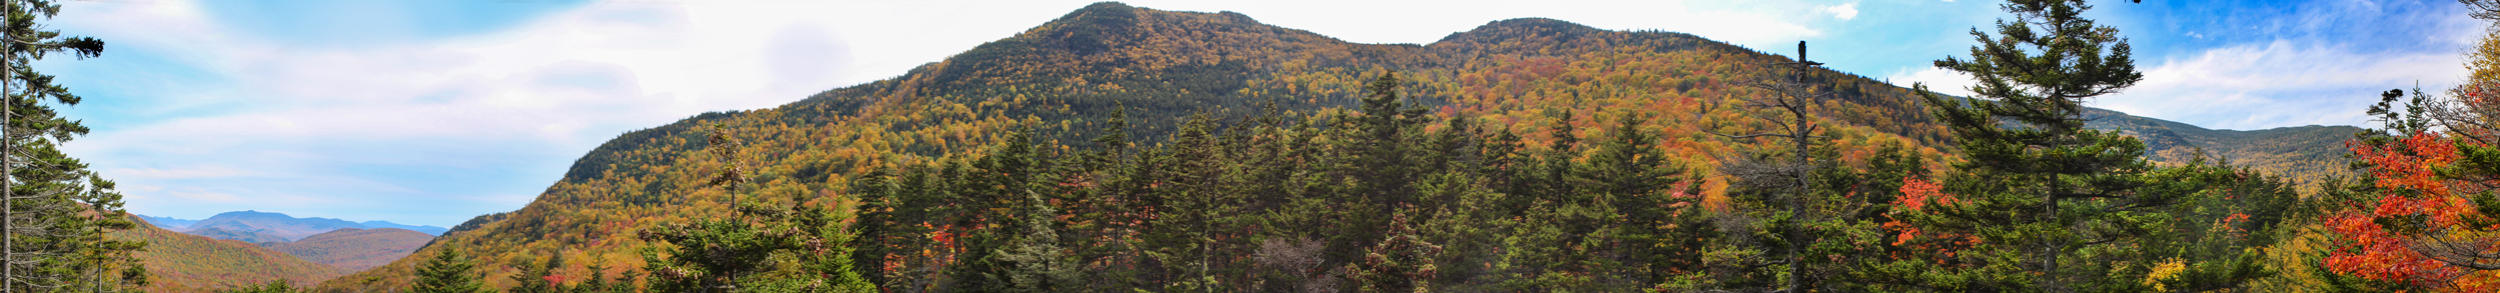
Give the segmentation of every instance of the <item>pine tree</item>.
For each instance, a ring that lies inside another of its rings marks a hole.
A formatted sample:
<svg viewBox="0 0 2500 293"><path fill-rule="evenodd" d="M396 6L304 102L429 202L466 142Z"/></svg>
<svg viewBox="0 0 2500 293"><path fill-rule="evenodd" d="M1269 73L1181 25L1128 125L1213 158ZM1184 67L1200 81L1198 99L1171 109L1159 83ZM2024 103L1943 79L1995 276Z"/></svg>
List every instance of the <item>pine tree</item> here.
<svg viewBox="0 0 2500 293"><path fill-rule="evenodd" d="M472 271L474 264L455 248L446 246L429 257L417 270L416 278L410 289L411 292L424 293L473 293L486 291L477 276Z"/></svg>
<svg viewBox="0 0 2500 293"><path fill-rule="evenodd" d="M895 197L895 187L892 183L889 168L879 167L855 178L846 193L858 198L860 205L857 210L859 221L852 225L852 234L860 239L851 258L854 263L851 267L859 269L864 277L874 284L888 284L887 271L889 257L903 250L907 246L899 246L900 238L909 237L900 232L904 224L896 214L901 201Z"/></svg>
<svg viewBox="0 0 2500 293"><path fill-rule="evenodd" d="M1712 237L1701 220L1698 198L1670 189L1679 186L1681 169L1669 165L1656 137L1641 129L1644 120L1638 114L1626 113L1618 117L1615 124L1588 156L1588 170L1584 175L1588 194L1592 196L1586 203L1591 208L1617 211L1612 215L1599 215L1614 230L1605 232L1606 241L1615 242L1606 255L1622 266L1620 271L1635 284L1653 284L1665 281L1670 275L1697 270L1700 266L1700 256L1695 249Z"/></svg>
<svg viewBox="0 0 2500 293"><path fill-rule="evenodd" d="M29 65L51 54L65 53L81 59L100 55L104 42L89 37L67 37L41 23L59 13L60 5L48 0L0 0L0 14L6 17L0 28L7 38L4 56L0 56L0 94L7 98L0 105L5 122L0 129L0 167L9 178L0 195L0 278L0 291L21 292L61 291L72 292L105 291L129 291L146 284L146 273L132 254L146 245L142 242L107 239L105 233L137 227L131 216L122 210L123 200L112 181L101 178L84 163L61 152L60 146L90 131L83 124L54 111L53 106L75 106L83 99L53 81L56 77L36 71Z"/></svg>
<svg viewBox="0 0 2500 293"><path fill-rule="evenodd" d="M2119 264L2135 253L2127 249L2154 217L2153 209L2175 203L2183 194L2138 191L2150 166L2141 157L2145 145L2120 133L2085 129L2083 101L2131 86L2142 78L2131 63L2131 47L2112 29L2080 16L2090 6L2078 0L2015 0L2003 6L2016 20L1999 22L1995 36L1974 29L1972 33L1981 45L1972 47L1969 58L1947 57L1934 65L1968 74L1979 82L1970 89L1985 100L1963 101L1920 90L1956 136L1968 161L1953 166L1958 171L1944 181L1940 194L1952 195L1952 202L1925 208L1925 212L1904 214L1920 230L1969 236L1976 240L1965 249L1943 254L1951 266L1925 260L1899 261L1886 270L1912 276L1924 287L1947 290L2094 291L2142 291L2146 268Z"/></svg>
<svg viewBox="0 0 2500 293"><path fill-rule="evenodd" d="M1080 287L1080 268L1058 240L1058 232L1052 227L1058 213L1044 202L1038 194L1028 194L1026 204L1017 210L1021 215L1017 218L1016 229L1020 234L1006 242L995 254L1008 270L1006 280L1011 286L1004 292L1060 292Z"/></svg>
<svg viewBox="0 0 2500 293"><path fill-rule="evenodd" d="M556 258L551 257L536 265L528 265L522 268L518 268L519 272L508 277L516 286L505 289L510 293L548 293L561 292L556 278L552 271L558 262Z"/></svg>
<svg viewBox="0 0 2500 293"><path fill-rule="evenodd" d="M1417 175L1411 136L1432 119L1420 107L1412 107L1401 98L1399 88L1404 82L1392 71L1370 79L1364 86L1364 96L1359 116L1352 117L1352 136L1344 140L1350 156L1341 169L1350 180L1346 203L1348 209L1357 209L1366 212L1343 218L1350 227L1349 232L1336 235L1331 244L1331 254L1337 262L1358 261L1363 249L1384 238L1386 223L1377 215L1392 214L1399 205L1415 204L1415 193L1409 188Z"/></svg>
<svg viewBox="0 0 2500 293"><path fill-rule="evenodd" d="M1363 259L1351 265L1346 270L1350 272L1348 278L1360 292L1431 292L1431 282L1437 274L1438 266L1433 262L1442 251L1442 247L1425 240L1423 236L1417 234L1408 217L1407 207L1392 215L1384 239L1374 246L1367 249Z"/></svg>
<svg viewBox="0 0 2500 293"><path fill-rule="evenodd" d="M1439 245L1443 248L1433 261L1437 267L1432 283L1442 289L1456 291L1493 289L1484 287L1496 279L1490 268L1498 261L1502 237L1507 226L1500 222L1510 217L1507 210L1497 207L1507 196L1485 187L1477 176L1455 170L1445 170L1418 181L1418 189L1425 197L1427 202L1437 203L1433 217L1423 221L1415 228L1424 241Z"/></svg>
<svg viewBox="0 0 2500 293"><path fill-rule="evenodd" d="M825 206L811 203L803 192L785 200L789 205L749 204L738 200L749 177L734 157L739 142L726 132L712 132L710 150L715 158L729 161L730 167L722 168L710 182L724 187L732 197L733 216L700 220L691 223L668 225L640 231L638 238L662 244L641 251L646 263L645 269L654 275L648 290L678 292L711 291L761 291L864 292L875 291L875 287L854 271L853 235L842 223L850 221L849 213L837 213ZM799 264L795 271L773 266L779 260L793 260Z"/></svg>
<svg viewBox="0 0 2500 293"><path fill-rule="evenodd" d="M311 292L303 288L297 288L292 284L285 280L272 280L268 282L256 285L250 285L221 290L218 292L227 293L284 293Z"/></svg>

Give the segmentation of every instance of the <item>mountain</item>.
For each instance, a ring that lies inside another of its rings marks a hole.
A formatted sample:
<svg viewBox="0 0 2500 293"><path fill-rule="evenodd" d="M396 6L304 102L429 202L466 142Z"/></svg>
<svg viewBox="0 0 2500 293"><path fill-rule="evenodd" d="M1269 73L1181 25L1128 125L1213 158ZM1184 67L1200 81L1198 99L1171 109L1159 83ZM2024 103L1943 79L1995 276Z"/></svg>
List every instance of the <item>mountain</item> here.
<svg viewBox="0 0 2500 293"><path fill-rule="evenodd" d="M238 286L263 284L273 280L284 280L304 287L346 273L332 266L310 262L251 243L181 233L151 226L140 226L135 228L109 233L108 237L119 239L141 239L149 245L137 255L151 276L148 292L206 292Z"/></svg>
<svg viewBox="0 0 2500 293"><path fill-rule="evenodd" d="M284 243L292 240L284 236L278 235L266 230L253 230L245 231L229 230L219 227L202 227L182 232L189 234L203 236L217 239L234 240L248 243L265 244Z"/></svg>
<svg viewBox="0 0 2500 293"><path fill-rule="evenodd" d="M147 223L164 229L173 230L185 230L191 225L199 221L197 220L178 219L169 217L158 217L152 216L136 215Z"/></svg>
<svg viewBox="0 0 2500 293"><path fill-rule="evenodd" d="M419 251L457 247L480 262L492 287L508 287L523 268L554 262L553 274L580 277L593 262L611 268L638 268L645 243L634 235L645 228L726 214L729 194L705 184L726 160L704 152L708 133L725 133L741 141L739 168L755 171L748 201L851 203L854 198L840 193L854 177L876 167L976 156L1015 129L1030 128L1041 140L1081 146L1097 135L1114 107L1127 108L1128 135L1140 149L1162 141L1193 115L1212 117L1220 124L1239 124L1265 113L1332 113L1359 105L1363 79L1395 71L1410 83L1400 88L1415 105L1435 114L1483 122L1490 128L1517 130L1525 144L1542 148L1566 113L1578 137L1596 137L1600 119L1633 112L1653 115L1643 127L1674 143L1663 147L1665 154L1707 175L1736 151L1767 147L1772 142L1727 140L1708 133L1712 128L1762 127L1729 106L1734 99L1767 93L1745 85L1774 75L1769 66L1786 58L1682 33L1607 31L1553 19L1530 18L1497 21L1426 44L1356 44L1305 31L1262 24L1243 14L1162 11L1100 2L1020 33L914 69L894 78L824 91L776 108L701 114L676 122L623 134L587 152L533 202L518 210L465 223ZM1810 70L1801 79L1828 87L1832 97L1816 107L1839 147L1856 151L1898 144L1930 157L1946 156L1947 132L1930 118L1913 91L1859 75ZM2165 162L2184 162L2177 154L2201 148L2246 166L2283 166L2286 160L2330 160L2333 152L2294 152L2272 157L2258 152L2325 149L2334 127L2243 131L2214 130L2111 112L2108 126L2163 141L2148 153ZM418 260L405 259L321 284L322 292L361 292L406 286ZM1711 174L1699 187L1706 197L1724 198L1727 176Z"/></svg>
<svg viewBox="0 0 2500 293"><path fill-rule="evenodd" d="M415 232L419 232L431 236L438 236L449 230L447 228L434 226L410 225L401 224L385 221L374 220L372 221L366 221L357 223L368 229L391 228L409 230Z"/></svg>
<svg viewBox="0 0 2500 293"><path fill-rule="evenodd" d="M360 271L385 264L410 254L433 239L433 235L404 229L392 228L358 229L350 228L313 235L296 241L271 245L272 249L289 254L304 260L334 266L348 272Z"/></svg>
<svg viewBox="0 0 2500 293"><path fill-rule="evenodd" d="M249 211L238 211L221 213L195 223L192 227L192 231L208 231L213 230L225 232L221 235L259 234L279 238L285 241L293 241L308 236L334 230L352 228L363 228L361 224L342 220L325 218L296 218L280 213ZM216 235L203 235L217 237Z"/></svg>
<svg viewBox="0 0 2500 293"><path fill-rule="evenodd" d="M435 235L447 229L441 227L405 225L381 221L352 222L338 219L314 217L310 218L296 218L280 213L252 211L237 211L218 214L191 224L186 232L223 239L248 241L256 243L289 242L313 235L343 229L398 228Z"/></svg>
<svg viewBox="0 0 2500 293"><path fill-rule="evenodd" d="M2255 130L2215 130L2177 122L2128 115L2112 111L2095 109L2086 115L2089 127L2117 130L2140 139L2147 144L2148 154L2156 161L2176 163L2195 159L2201 153L2210 159L2259 170L2304 184L2315 183L2329 176L2349 174L2350 170L2344 154L2348 151L2342 143L2365 129L2352 126L2320 126L2316 125Z"/></svg>

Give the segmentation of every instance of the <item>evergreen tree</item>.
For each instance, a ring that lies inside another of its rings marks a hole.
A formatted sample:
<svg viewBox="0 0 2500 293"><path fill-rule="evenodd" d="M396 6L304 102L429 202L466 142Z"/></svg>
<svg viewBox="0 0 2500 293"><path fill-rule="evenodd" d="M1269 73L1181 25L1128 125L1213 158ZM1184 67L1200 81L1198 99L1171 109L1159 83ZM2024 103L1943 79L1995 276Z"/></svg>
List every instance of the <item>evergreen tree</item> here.
<svg viewBox="0 0 2500 293"><path fill-rule="evenodd" d="M888 284L888 258L899 251L907 251L905 246L898 245L902 238L911 237L899 232L905 228L897 214L901 201L895 197L895 187L891 182L889 169L881 167L853 179L847 193L859 199L861 205L856 209L859 221L853 225L852 235L856 235L861 240L850 257L855 263L851 266L862 271L863 277L873 284Z"/></svg>
<svg viewBox="0 0 2500 293"><path fill-rule="evenodd" d="M552 272L558 262L556 258L551 257L536 265L529 265L518 269L519 272L507 277L517 285L505 290L510 293L549 293L560 292L558 280Z"/></svg>
<svg viewBox="0 0 2500 293"><path fill-rule="evenodd" d="M1599 210L1614 210L1614 214L1595 214L1595 219L1612 227L1603 240L1611 243L1606 256L1623 267L1620 272L1634 284L1653 284L1664 281L1672 275L1700 268L1700 256L1694 247L1699 247L1712 237L1698 210L1698 197L1672 189L1681 185L1680 169L1668 164L1656 138L1641 128L1644 120L1636 114L1627 113L1620 116L1605 138L1588 155L1588 167L1585 177L1588 208Z"/></svg>
<svg viewBox="0 0 2500 293"><path fill-rule="evenodd" d="M256 285L250 285L227 289L218 291L225 293L286 293L311 292L303 288L297 288L291 283L285 280L272 280L268 282Z"/></svg>
<svg viewBox="0 0 2500 293"><path fill-rule="evenodd" d="M474 264L456 248L447 246L438 250L418 268L416 278L409 291L419 293L466 293L485 292L483 285L473 271Z"/></svg>
<svg viewBox="0 0 2500 293"><path fill-rule="evenodd" d="M1455 170L1446 170L1418 181L1418 191L1424 195L1427 202L1439 203L1433 218L1423 221L1415 229L1425 242L1439 245L1443 249L1432 261L1436 266L1436 275L1430 283L1447 290L1493 290L1489 287L1497 278L1492 269L1502 251L1501 238L1508 226L1501 222L1509 217L1508 211L1497 206L1507 197L1482 185L1482 180L1473 175Z"/></svg>
<svg viewBox="0 0 2500 293"><path fill-rule="evenodd" d="M1880 270L1910 276L1922 289L1995 291L2142 291L2150 267L2130 264L2137 254L2138 236L2162 231L2146 229L2159 221L2155 209L2177 202L2184 194L2141 189L2150 166L2142 158L2144 143L2115 132L2086 129L2083 102L2089 98L2114 93L2142 79L2131 62L2131 47L2112 29L2080 16L2090 6L2079 0L2015 0L2001 7L2014 15L2014 21L1999 21L1995 35L1972 30L1980 45L1972 47L1969 58L1947 57L1934 65L1971 75L1979 82L1970 89L1985 100L1959 100L1921 91L1936 108L1935 114L1955 133L1966 159L1934 194L1941 196L1921 212L1899 214L1935 241L1958 236L1973 240L1929 258L1894 262Z"/></svg>
<svg viewBox="0 0 2500 293"><path fill-rule="evenodd" d="M1057 232L1052 226L1058 212L1043 202L1039 194L1027 194L1028 200L1024 207L1018 209L1019 215L1016 230L1022 232L994 253L1007 268L1007 280L1010 287L1002 292L1059 292L1081 287L1080 268L1059 241Z"/></svg>
<svg viewBox="0 0 2500 293"><path fill-rule="evenodd" d="M1392 215L1386 238L1373 247L1368 248L1363 259L1346 269L1350 272L1349 279L1360 292L1431 292L1431 282L1437 274L1438 266L1433 262L1442 251L1442 247L1427 241L1415 231L1407 213L1403 207L1400 212Z"/></svg>
<svg viewBox="0 0 2500 293"><path fill-rule="evenodd" d="M734 158L738 141L726 132L712 132L710 142L714 158L730 161L711 182L723 186L732 196L733 216L658 227L641 231L637 237L662 244L641 251L646 263L645 269L654 275L648 290L673 292L722 291L759 291L864 292L875 291L875 287L853 270L853 235L841 224L851 220L848 213L836 213L830 208L810 203L804 194L794 194L787 205L749 204L737 200L749 178ZM796 263L795 271L785 269L776 263Z"/></svg>
<svg viewBox="0 0 2500 293"><path fill-rule="evenodd" d="M1341 218L1351 229L1346 233L1336 235L1331 244L1333 259L1339 263L1359 261L1363 249L1386 237L1382 234L1387 225L1379 215L1392 214L1399 205L1414 204L1415 193L1409 189L1417 174L1410 136L1431 120L1421 107L1411 107L1400 97L1399 88L1404 82L1392 71L1371 79L1365 84L1360 115L1352 117L1352 136L1344 140L1350 157L1340 169L1348 179L1345 183L1350 185L1343 209L1366 211Z"/></svg>
<svg viewBox="0 0 2500 293"><path fill-rule="evenodd" d="M90 131L80 122L61 115L53 106L75 106L83 99L54 82L55 77L37 71L29 65L47 56L64 53L81 59L100 55L104 42L93 38L65 36L41 23L57 14L61 6L49 0L0 0L0 16L5 16L0 32L8 40L0 57L0 103L0 121L0 165L8 178L0 196L0 278L0 292L63 292L130 291L146 284L146 272L132 254L146 245L142 242L107 239L105 233L137 227L132 217L123 210L123 200L112 181L100 177L84 163L62 152L60 146Z"/></svg>

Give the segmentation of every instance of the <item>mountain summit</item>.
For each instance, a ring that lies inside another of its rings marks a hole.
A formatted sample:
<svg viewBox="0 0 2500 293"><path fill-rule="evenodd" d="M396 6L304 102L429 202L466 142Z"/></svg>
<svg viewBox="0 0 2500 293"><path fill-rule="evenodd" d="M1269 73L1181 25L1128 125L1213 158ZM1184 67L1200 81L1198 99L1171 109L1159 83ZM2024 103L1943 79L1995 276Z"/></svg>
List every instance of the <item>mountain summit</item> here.
<svg viewBox="0 0 2500 293"><path fill-rule="evenodd" d="M1638 112L1654 118L1639 126L1675 143L1662 152L1705 173L1730 158L1724 154L1761 146L1709 136L1704 127L1747 118L1719 107L1734 98L1765 93L1745 85L1774 76L1768 67L1786 58L1681 33L1608 31L1547 18L1500 20L1426 45L1350 43L1305 31L1266 25L1241 14L1161 11L1107 2L1089 5L1050 22L885 80L829 90L774 108L704 114L618 136L587 153L533 202L512 213L480 218L415 253L456 246L488 267L529 268L549 266L552 275L592 276L584 264L639 264L646 244L637 231L729 214L731 195L706 183L720 170L755 170L742 200L778 204L857 204L856 197L840 193L869 170L979 155L1021 128L1066 145L1144 149L1171 136L1192 116L1205 116L1219 124L1259 123L1285 114L1340 113L1359 105L1365 78L1395 72L1409 83L1399 87L1418 112L1469 119L1494 129L1517 130L1524 144L1542 148L1555 138L1543 129L1578 129L1577 137L1597 137L1595 120ZM1844 72L1812 71L1803 78L1833 92L1817 109L1846 147L1904 144L1911 152L1942 156L1937 147L1949 139L1911 90ZM2120 118L2099 126L2173 138L2150 152L2218 151L2255 166L2267 166L2263 160L2319 159L2333 154L2301 153L2277 157L2230 154L2230 145L2294 145L2313 150L2318 137L2350 135L2338 128L2221 132L2110 112ZM373 291L406 287L418 260L405 259L321 284L324 291ZM723 158L707 151L712 133L724 134L742 149ZM1723 197L1727 183L1715 177L1694 187L1701 196ZM498 271L487 277L492 286L513 287L512 271ZM1141 142L1084 143L1106 134L1121 134ZM1126 120L1124 133L1101 133L1111 119ZM964 166L940 166L943 172L964 172Z"/></svg>

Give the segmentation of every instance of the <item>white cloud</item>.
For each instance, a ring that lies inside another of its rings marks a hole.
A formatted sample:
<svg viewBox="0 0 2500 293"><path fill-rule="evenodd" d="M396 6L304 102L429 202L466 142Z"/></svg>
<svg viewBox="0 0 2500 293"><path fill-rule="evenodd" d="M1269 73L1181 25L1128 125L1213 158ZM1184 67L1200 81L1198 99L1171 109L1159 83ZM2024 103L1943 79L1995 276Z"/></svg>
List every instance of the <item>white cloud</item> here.
<svg viewBox="0 0 2500 293"><path fill-rule="evenodd" d="M2417 85L2428 91L2442 90L2464 75L2459 54L2432 52L2358 52L2342 48L2282 41L2227 46L2154 62L2139 62L2145 76L2142 82L2124 92L2102 98L2092 105L2142 116L2170 119L2214 128L2245 129L2305 125L2363 125L2362 110L2376 101L2376 93L2393 88L2411 89Z"/></svg>
<svg viewBox="0 0 2500 293"><path fill-rule="evenodd" d="M2376 93L2393 88L2411 89L2417 85L2429 92L2444 89L2464 74L2458 54L2389 52L2358 52L2342 48L2277 41L2268 43L2227 46L2160 60L2137 60L2144 80L2122 92L2087 101L2088 106L2110 109L2135 115L2178 121L2218 129L2255 129L2307 125L2363 125L2362 110L2376 101ZM1974 81L1966 75L1940 68L1929 67L1913 71L1905 70L1886 76L1893 84L1906 87L1921 81L1939 93L1967 96Z"/></svg>
<svg viewBox="0 0 2500 293"><path fill-rule="evenodd" d="M354 216L357 209L396 208L459 190L406 182L425 179L374 177L398 169L457 174L460 169L519 169L535 187L492 194L531 192L557 177L572 157L621 131L654 126L705 111L764 108L855 81L848 44L827 27L837 25L819 13L841 8L834 4L777 3L773 5L601 3L544 16L507 31L435 41L372 47L330 48L284 45L234 31L207 16L199 3L183 1L133 3L74 3L59 19L74 32L111 40L115 54L159 56L229 81L214 85L187 85L150 91L171 107L231 107L239 110L153 119L97 131L69 146L109 176L139 186L187 186L183 188L131 189L134 208L235 208L237 204L292 206L345 200L351 203L322 216ZM496 206L442 206L438 218L412 222L437 223L513 207L534 195L483 201ZM211 180L247 175L269 177L290 188L259 188ZM194 86L212 90L177 92Z"/></svg>
<svg viewBox="0 0 2500 293"><path fill-rule="evenodd" d="M1938 67L1925 67L1915 71L1904 70L1890 75L1884 79L1895 85L1907 88L1920 84L1927 86L1930 91L1951 95L1967 97L1974 96L1969 87L1975 84L1975 80L1967 74Z"/></svg>
<svg viewBox="0 0 2500 293"><path fill-rule="evenodd" d="M1843 4L1831 6L1824 8L1824 12L1831 14L1836 18L1842 20L1850 20L1857 16L1858 12L1856 8L1857 2L1852 2Z"/></svg>

